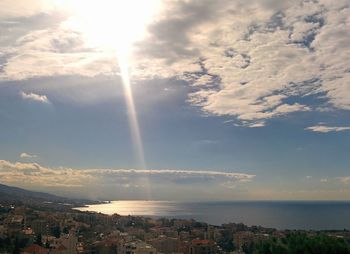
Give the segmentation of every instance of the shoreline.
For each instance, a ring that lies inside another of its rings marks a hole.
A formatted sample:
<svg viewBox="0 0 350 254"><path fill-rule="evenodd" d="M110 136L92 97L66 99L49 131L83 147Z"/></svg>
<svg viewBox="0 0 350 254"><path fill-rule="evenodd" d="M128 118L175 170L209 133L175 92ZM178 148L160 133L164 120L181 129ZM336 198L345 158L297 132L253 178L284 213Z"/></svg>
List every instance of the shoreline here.
<svg viewBox="0 0 350 254"><path fill-rule="evenodd" d="M92 212L110 215L117 214L123 216L176 219L192 219L214 225L220 225L234 222L252 226L255 225L262 225L269 228L275 228L279 230L313 230L317 231L328 230L337 230L350 229L350 201L281 201L227 201L180 203L182 202L160 201L144 201L142 202L134 200L131 201L120 200L116 201L109 201L72 209L84 212ZM341 211L340 215L335 213ZM122 207L118 207L121 203Z"/></svg>

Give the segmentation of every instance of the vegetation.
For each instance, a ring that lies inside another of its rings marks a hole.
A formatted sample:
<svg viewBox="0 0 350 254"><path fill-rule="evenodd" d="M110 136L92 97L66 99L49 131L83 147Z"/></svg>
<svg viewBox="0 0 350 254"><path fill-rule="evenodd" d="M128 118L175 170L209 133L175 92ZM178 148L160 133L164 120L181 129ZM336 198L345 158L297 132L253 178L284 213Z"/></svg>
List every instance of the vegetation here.
<svg viewBox="0 0 350 254"><path fill-rule="evenodd" d="M226 230L228 229L221 231L222 236L217 242L218 244L224 251L229 252L236 250L233 242L233 235L230 230Z"/></svg>
<svg viewBox="0 0 350 254"><path fill-rule="evenodd" d="M271 238L268 240L263 241L255 245L254 250L252 253L257 254L346 254L350 253L350 245L349 240L321 234L314 236L308 236L306 233L297 232L293 233L289 233L286 237L279 239L275 238Z"/></svg>

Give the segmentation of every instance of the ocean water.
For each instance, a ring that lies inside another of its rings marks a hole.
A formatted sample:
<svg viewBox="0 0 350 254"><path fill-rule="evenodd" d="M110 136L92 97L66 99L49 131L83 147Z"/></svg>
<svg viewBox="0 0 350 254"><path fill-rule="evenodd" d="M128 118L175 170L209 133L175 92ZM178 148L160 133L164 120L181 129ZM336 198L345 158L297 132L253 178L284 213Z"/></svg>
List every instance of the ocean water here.
<svg viewBox="0 0 350 254"><path fill-rule="evenodd" d="M310 229L314 230L333 229L341 230L346 229L350 230L350 202L316 201L250 201L216 202L186 203L179 202L157 201L111 201L110 203L95 205L77 209L84 211L93 211L108 214L132 215L139 216L196 219L194 220L205 222L216 225L232 222L239 223L241 222L247 225L258 225L280 229Z"/></svg>

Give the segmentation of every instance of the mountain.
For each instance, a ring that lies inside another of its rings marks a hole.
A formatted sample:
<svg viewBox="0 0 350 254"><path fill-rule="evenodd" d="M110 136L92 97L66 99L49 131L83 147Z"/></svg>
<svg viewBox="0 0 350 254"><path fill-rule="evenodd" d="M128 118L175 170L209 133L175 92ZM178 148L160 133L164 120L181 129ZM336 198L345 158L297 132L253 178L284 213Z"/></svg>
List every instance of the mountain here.
<svg viewBox="0 0 350 254"><path fill-rule="evenodd" d="M56 201L65 199L66 198L59 197L54 195L41 192L37 192L31 191L16 187L9 186L1 184L0 185L0 191L1 197L0 195L0 200L6 198L4 199L19 198L32 198L46 200L56 200Z"/></svg>
<svg viewBox="0 0 350 254"><path fill-rule="evenodd" d="M94 201L88 200L74 199L63 197L58 196L46 193L27 190L21 188L0 184L0 204L22 204L45 208L45 207L52 208L69 208L86 205L87 204L95 203Z"/></svg>

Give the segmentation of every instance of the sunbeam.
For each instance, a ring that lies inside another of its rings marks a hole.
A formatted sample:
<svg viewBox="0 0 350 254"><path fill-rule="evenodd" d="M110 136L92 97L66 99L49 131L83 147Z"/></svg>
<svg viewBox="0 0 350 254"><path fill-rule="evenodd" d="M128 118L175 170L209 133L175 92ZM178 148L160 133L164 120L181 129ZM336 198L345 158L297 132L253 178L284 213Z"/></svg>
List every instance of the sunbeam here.
<svg viewBox="0 0 350 254"><path fill-rule="evenodd" d="M138 121L137 113L136 108L134 102L132 90L130 81L129 68L128 59L123 52L117 53L118 62L120 67L120 73L122 80L124 91L126 103L128 111L128 116L133 142L135 145L136 154L139 162L139 166L144 169L146 166L144 155L143 144L141 136L140 127Z"/></svg>
<svg viewBox="0 0 350 254"><path fill-rule="evenodd" d="M65 24L68 28L80 31L85 38L86 44L112 54L116 54L119 67L119 73L122 80L129 121L130 129L139 168L146 169L146 164L141 133L132 91L131 82L131 75L129 71L131 55L133 43L145 36L147 23L149 23L159 7L160 3L158 0L146 1L139 1L131 0L125 1L103 0L98 1L96 0L87 1L81 0L65 1L59 3L64 5L72 14ZM146 190L148 193L148 198L151 199L151 193L149 181L146 177Z"/></svg>

